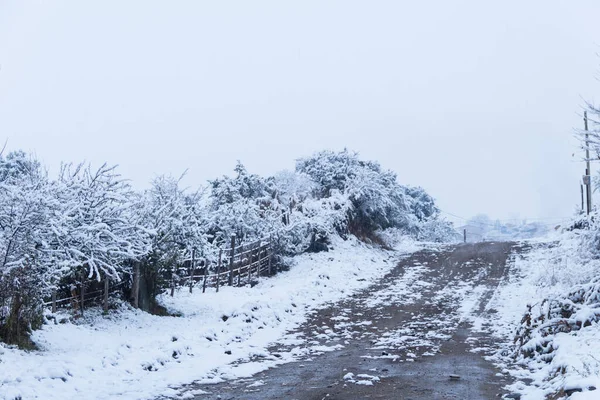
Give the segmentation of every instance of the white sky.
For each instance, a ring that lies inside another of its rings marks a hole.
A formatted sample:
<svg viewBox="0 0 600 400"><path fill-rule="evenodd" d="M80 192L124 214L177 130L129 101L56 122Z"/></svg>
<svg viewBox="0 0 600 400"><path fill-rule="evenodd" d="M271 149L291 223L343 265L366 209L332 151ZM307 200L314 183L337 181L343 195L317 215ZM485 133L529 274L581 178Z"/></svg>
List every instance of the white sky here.
<svg viewBox="0 0 600 400"><path fill-rule="evenodd" d="M254 173L267 174L294 166L294 160L318 150L351 148L397 172L401 183L424 186L438 201L443 210L468 217L483 211L495 218L552 218L570 215L579 201L579 182L584 168L572 132L581 126L582 99L593 99L600 91L598 82L600 30L600 0L416 1L82 1L0 1L0 141L8 140L8 150L22 149L33 152L54 171L62 160L119 163L121 173L142 188L156 174L189 172L185 183L192 186L223 174L229 174L238 158Z"/></svg>

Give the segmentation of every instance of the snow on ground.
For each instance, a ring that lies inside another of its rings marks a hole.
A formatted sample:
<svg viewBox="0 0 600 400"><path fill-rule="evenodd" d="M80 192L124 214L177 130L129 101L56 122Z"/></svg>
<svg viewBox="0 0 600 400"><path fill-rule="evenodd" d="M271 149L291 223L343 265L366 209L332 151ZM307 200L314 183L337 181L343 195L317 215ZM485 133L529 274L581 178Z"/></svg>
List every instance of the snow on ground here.
<svg viewBox="0 0 600 400"><path fill-rule="evenodd" d="M589 388L600 388L600 326L594 324L576 332L556 334L553 339L554 355L550 363L543 361L543 355L532 358L517 358L518 366L514 366L513 354L515 350L514 340L516 330L520 325L527 305L539 306L544 299L564 296L573 285L589 279L592 268L577 255L576 237L569 233L560 237L561 241L559 246L555 240L543 241L537 240L523 243L532 247L526 254L515 256L509 277L502 283L488 304L486 317L492 316L492 321L468 315L468 308L464 315L469 318L476 328L489 331L504 344L501 350L488 357L516 379L515 383L509 386L509 390L522 394L521 400L545 400L547 396L566 389L581 388L586 392L573 394L572 399L576 400L600 398L600 391L585 391Z"/></svg>
<svg viewBox="0 0 600 400"><path fill-rule="evenodd" d="M369 285L394 267L400 253L407 253L420 248L414 243L407 243L396 252L383 251L360 243L354 239L340 240L333 242L333 251L316 254L307 254L296 257L292 268L272 278L264 279L255 287L236 288L224 287L216 294L213 288L203 295L198 289L192 295L185 289L176 293L175 297L163 296L160 301L171 311L181 313L183 317L159 317L125 307L107 316L89 309L85 321L77 323L48 323L32 336L41 351L25 352L0 344L0 400L25 399L146 399L161 396L188 398L179 388L191 382L208 383L249 376L272 366L293 360L305 351L298 346L286 354L270 355L266 348L273 342L300 345L300 340L286 333L305 321L307 313L343 298Z"/></svg>
<svg viewBox="0 0 600 400"><path fill-rule="evenodd" d="M347 373L343 378L345 382L353 383L357 385L363 385L372 386L375 382L379 382L380 380L379 376L374 376L366 374L359 374L355 376L353 373Z"/></svg>

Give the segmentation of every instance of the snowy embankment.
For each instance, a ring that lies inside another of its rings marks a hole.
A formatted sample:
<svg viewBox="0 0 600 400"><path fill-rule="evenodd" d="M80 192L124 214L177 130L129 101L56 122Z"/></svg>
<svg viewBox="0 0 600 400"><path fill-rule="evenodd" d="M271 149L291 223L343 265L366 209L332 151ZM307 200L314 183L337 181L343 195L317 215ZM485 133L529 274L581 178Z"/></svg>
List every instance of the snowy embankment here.
<svg viewBox="0 0 600 400"><path fill-rule="evenodd" d="M332 252L296 256L293 268L272 278L266 278L253 288L222 288L218 294L211 287L204 295L197 289L191 295L184 288L172 298L167 296L160 300L170 311L181 313L183 317L159 317L125 307L107 316L89 310L85 321L47 324L32 336L41 351L26 352L0 345L0 400L25 399L146 399L161 396L178 397L182 392L177 388L194 381L206 383L248 376L272 366L293 360L301 346L287 354L270 355L266 349L273 342L300 343L293 337L286 337L286 333L304 322L308 313L329 303L337 301L367 286L393 268L400 254L416 250L418 245L406 243L401 250L390 252L364 245L353 239L335 241Z"/></svg>
<svg viewBox="0 0 600 400"><path fill-rule="evenodd" d="M600 398L600 365L600 327L597 316L600 311L600 296L594 297L590 283L598 266L581 252L576 234L567 233L549 241L533 241L526 244L532 248L526 253L515 257L509 279L501 284L487 308L497 311L491 314L495 320L491 324L492 332L505 343L501 352L489 358L504 367L503 372L512 375L516 382L509 387L511 391L522 394L521 400L546 400L547 396L572 394L571 399L583 400ZM568 296L574 293L589 292L592 296L585 299L580 295ZM480 326L491 321L479 321ZM518 368L510 367L516 361ZM532 312L526 315L529 306Z"/></svg>

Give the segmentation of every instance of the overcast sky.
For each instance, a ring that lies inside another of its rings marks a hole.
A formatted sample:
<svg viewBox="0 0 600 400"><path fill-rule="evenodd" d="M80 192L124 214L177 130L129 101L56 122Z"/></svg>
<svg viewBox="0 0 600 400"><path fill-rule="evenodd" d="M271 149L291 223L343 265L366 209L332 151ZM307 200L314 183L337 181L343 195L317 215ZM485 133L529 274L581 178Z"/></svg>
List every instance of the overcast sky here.
<svg viewBox="0 0 600 400"><path fill-rule="evenodd" d="M414 1L80 1L0 1L0 141L8 140L8 149L32 151L54 172L62 160L119 163L121 173L142 188L158 173L179 174L189 167L186 184L192 186L230 172L239 158L253 173L266 174L294 167L294 160L322 149L351 149L397 172L400 182L425 187L447 212L467 217L482 212L496 218L556 218L570 215L579 201L579 183L584 168L572 132L583 125L580 117L583 100L599 98L600 0Z"/></svg>

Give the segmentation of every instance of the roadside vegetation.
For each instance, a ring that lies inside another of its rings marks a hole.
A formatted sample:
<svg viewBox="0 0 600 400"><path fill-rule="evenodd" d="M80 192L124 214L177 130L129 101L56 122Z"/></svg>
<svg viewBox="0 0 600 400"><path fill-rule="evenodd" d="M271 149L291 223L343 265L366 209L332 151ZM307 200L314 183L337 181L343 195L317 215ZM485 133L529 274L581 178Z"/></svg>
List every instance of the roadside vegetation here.
<svg viewBox="0 0 600 400"><path fill-rule="evenodd" d="M533 385L546 395L561 398L572 395L574 399L595 399L598 395L597 389L600 385L600 360L597 356L597 344L600 340L600 216L597 209L593 209L588 216L582 211L578 213L569 227L555 237L549 244L535 245L533 250L525 256L525 265L536 291L530 296L536 299L527 304L527 310L517 327L511 358L530 372L523 376L533 381ZM588 149L592 160L600 159L600 110L590 104L588 110L591 131L584 131L580 134L582 146ZM596 192L600 187L600 174L594 179Z"/></svg>
<svg viewBox="0 0 600 400"><path fill-rule="evenodd" d="M183 188L180 179L169 176L158 176L145 191L136 191L114 166L102 165L98 169L86 164L64 164L57 177L50 177L41 163L21 150L0 155L0 341L28 348L35 346L29 339L31 331L43 325L43 300L48 298L53 290L68 292L82 282L98 282L107 277L116 282L123 282L122 297L126 298L131 286L133 265L138 265L143 276L150 281L152 303L167 287L166 279L183 261L186 251L194 249L198 257L213 260L234 234L239 244L271 235L278 256L293 256L304 252L327 250L333 235L345 238L352 235L367 243L385 245L381 233L385 231L429 241L446 241L455 236L452 225L442 219L432 197L421 188L400 185L394 172L383 169L377 162L361 160L356 153L345 150L339 152L323 151L297 161L295 170L264 177L252 174L239 161L232 176L223 176L195 189Z"/></svg>

